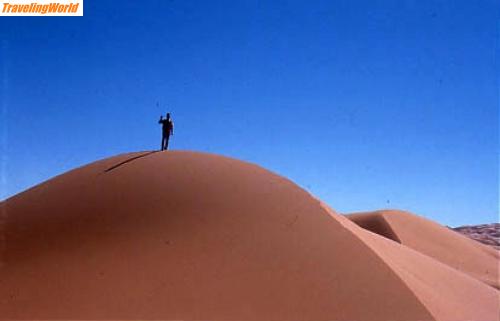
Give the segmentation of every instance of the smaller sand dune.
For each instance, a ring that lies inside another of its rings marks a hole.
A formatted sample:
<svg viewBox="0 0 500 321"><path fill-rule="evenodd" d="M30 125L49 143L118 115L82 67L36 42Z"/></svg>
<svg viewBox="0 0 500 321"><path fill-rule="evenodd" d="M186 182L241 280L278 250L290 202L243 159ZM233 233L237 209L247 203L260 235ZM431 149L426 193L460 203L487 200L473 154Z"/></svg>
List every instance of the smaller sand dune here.
<svg viewBox="0 0 500 321"><path fill-rule="evenodd" d="M372 212L355 213L347 215L349 219L365 229L395 241L433 258L473 277L495 288L500 289L498 265L499 253L491 247L481 244L434 222L408 212L393 210L381 210Z"/></svg>

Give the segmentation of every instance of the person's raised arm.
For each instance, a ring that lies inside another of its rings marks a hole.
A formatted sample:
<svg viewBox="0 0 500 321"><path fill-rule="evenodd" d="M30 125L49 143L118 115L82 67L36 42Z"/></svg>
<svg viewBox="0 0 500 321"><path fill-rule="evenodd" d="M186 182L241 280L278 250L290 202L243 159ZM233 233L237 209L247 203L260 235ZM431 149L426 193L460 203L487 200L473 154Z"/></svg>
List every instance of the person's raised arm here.
<svg viewBox="0 0 500 321"><path fill-rule="evenodd" d="M163 121L163 117L161 114L160 119L158 122L160 125Z"/></svg>

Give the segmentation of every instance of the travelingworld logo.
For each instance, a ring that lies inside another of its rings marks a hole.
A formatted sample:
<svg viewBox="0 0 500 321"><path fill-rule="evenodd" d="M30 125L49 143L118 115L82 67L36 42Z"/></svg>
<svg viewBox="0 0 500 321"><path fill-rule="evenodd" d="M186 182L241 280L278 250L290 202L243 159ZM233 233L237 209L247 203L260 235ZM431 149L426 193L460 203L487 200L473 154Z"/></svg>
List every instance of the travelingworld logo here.
<svg viewBox="0 0 500 321"><path fill-rule="evenodd" d="M83 0L78 0L62 1L58 2L53 0L38 0L34 1L30 0L0 0L0 16L83 16Z"/></svg>

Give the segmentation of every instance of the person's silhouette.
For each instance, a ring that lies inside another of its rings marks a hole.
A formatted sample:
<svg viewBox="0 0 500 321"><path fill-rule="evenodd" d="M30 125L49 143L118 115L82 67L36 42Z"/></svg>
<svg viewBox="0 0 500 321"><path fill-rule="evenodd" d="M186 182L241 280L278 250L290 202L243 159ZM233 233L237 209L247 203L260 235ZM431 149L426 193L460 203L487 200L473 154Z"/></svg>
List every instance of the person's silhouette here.
<svg viewBox="0 0 500 321"><path fill-rule="evenodd" d="M158 124L162 124L162 135L161 150L167 150L168 148L169 138L172 134L173 136L173 131L174 127L173 122L170 116L170 113L168 113L167 112L165 120L161 114Z"/></svg>

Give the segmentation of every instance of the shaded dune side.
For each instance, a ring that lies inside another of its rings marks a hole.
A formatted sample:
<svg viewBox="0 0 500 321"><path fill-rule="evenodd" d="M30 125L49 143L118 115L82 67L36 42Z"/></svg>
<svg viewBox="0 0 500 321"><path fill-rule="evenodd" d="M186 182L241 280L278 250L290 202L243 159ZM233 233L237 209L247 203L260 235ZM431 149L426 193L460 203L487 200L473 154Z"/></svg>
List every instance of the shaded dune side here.
<svg viewBox="0 0 500 321"><path fill-rule="evenodd" d="M371 212L348 214L348 218L357 224L361 221L368 220L377 220L384 219L390 226L402 244L431 257L460 271L466 273L475 278L497 289L500 287L499 274L499 253L485 245L479 243L434 222L408 212L395 210L383 210Z"/></svg>
<svg viewBox="0 0 500 321"><path fill-rule="evenodd" d="M30 203L35 206L34 212L38 204L43 203L47 193L52 193L53 189L53 184L65 186L71 190L75 188L75 181L77 186L79 180L92 180L111 166L125 161L131 158L135 158L151 152L130 152L107 158L73 169L34 186L5 200L0 203L0 268L5 264L6 260L7 234L7 228L8 214L12 211L8 211L8 204L19 202ZM39 215L31 218L31 222L26 222L26 226L35 225L45 225L45 216Z"/></svg>
<svg viewBox="0 0 500 321"><path fill-rule="evenodd" d="M369 231L382 236L386 238L394 241L398 243L402 243L401 242L397 235L393 230L386 220L382 215L359 214L348 216L352 221L362 228Z"/></svg>
<svg viewBox="0 0 500 321"><path fill-rule="evenodd" d="M310 195L289 181L251 164L212 155L184 152L168 152L146 155L106 172L108 168L138 155L127 155L95 163L60 176L2 204L8 214L5 257L6 263L0 271L0 310L6 318L37 319L78 318L83 319L153 319L214 320L219 319L258 320L399 320L432 320L425 307L384 261L360 240L352 235Z"/></svg>

